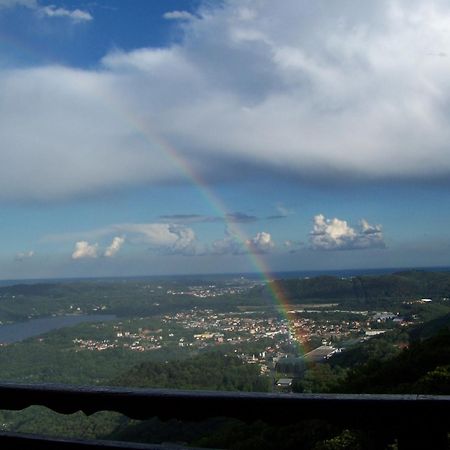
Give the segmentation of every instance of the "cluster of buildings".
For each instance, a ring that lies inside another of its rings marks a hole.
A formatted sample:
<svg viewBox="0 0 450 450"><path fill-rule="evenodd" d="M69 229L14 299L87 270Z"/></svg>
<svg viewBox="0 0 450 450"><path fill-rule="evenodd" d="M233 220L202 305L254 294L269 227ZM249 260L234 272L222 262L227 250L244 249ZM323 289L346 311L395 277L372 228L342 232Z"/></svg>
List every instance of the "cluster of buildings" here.
<svg viewBox="0 0 450 450"><path fill-rule="evenodd" d="M268 311L248 311L218 312L212 309L195 308L163 315L158 319L160 324L159 329L136 328L136 320L145 321L143 318L112 325L113 330L109 337L98 340L78 337L72 341L79 350L103 351L107 349L120 348L143 352L160 349L171 348L199 350L226 345L226 351L231 351L248 364L259 364L262 374L272 370L280 359L300 355L298 341L304 347L310 344L311 352L304 357L313 363L328 358L345 345L345 341L353 339L365 340L378 334L385 332L384 325L397 319L402 326L401 319L392 312L340 311L341 315L337 315L335 311L290 311L287 318L278 314L276 310ZM352 318L347 320L345 313L351 314Z"/></svg>
<svg viewBox="0 0 450 450"><path fill-rule="evenodd" d="M168 314L162 317L162 322L168 324L175 324L181 326L186 330L201 330L205 332L219 332L230 337L252 337L256 340L260 338L273 336L287 333L289 328L287 320L273 317L266 317L266 315L253 312L236 312L218 313L210 309L205 309L193 308L193 309L176 313L172 315Z"/></svg>
<svg viewBox="0 0 450 450"><path fill-rule="evenodd" d="M167 289L166 294L175 296L178 295L186 295L198 298L212 298L227 295L232 295L243 294L253 287L253 285L235 286L223 286L210 285L206 286L190 286L185 289Z"/></svg>
<svg viewBox="0 0 450 450"><path fill-rule="evenodd" d="M72 341L78 349L82 349L94 351L103 351L108 349L125 348L133 351L137 351L141 352L159 349L163 347L163 342L162 329L152 330L144 329L140 328L136 334L130 331L125 331L124 327L120 325L113 326L114 332L114 338L105 338L100 340L92 339L75 338Z"/></svg>

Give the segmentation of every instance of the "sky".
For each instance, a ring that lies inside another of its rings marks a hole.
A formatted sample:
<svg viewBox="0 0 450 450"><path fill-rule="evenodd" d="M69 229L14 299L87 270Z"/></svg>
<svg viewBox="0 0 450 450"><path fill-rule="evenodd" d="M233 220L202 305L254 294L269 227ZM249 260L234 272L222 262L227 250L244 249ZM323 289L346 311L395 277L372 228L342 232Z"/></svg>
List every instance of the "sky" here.
<svg viewBox="0 0 450 450"><path fill-rule="evenodd" d="M322 270L448 266L450 259L450 4L443 0L344 0L337 2L322 0L236 0L92 1L0 0L0 279Z"/></svg>

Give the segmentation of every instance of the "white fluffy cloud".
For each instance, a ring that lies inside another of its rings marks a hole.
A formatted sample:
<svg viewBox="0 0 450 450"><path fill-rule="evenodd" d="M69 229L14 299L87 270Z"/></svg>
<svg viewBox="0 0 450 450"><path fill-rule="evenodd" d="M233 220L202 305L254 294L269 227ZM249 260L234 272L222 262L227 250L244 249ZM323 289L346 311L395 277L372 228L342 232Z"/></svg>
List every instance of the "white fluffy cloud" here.
<svg viewBox="0 0 450 450"><path fill-rule="evenodd" d="M272 249L275 245L273 241L270 233L262 231L257 233L254 237L246 241L246 245L251 252L258 253L264 253Z"/></svg>
<svg viewBox="0 0 450 450"><path fill-rule="evenodd" d="M125 242L125 238L123 237L118 236L114 237L111 243L106 249L104 253L105 258L106 257L112 257L116 255L119 251Z"/></svg>
<svg viewBox="0 0 450 450"><path fill-rule="evenodd" d="M90 244L86 241L79 241L75 243L75 248L72 254L72 259L77 260L77 259L92 258L97 258L98 244Z"/></svg>
<svg viewBox="0 0 450 450"><path fill-rule="evenodd" d="M56 18L61 17L67 18L76 23L81 22L89 21L93 19L92 15L88 12L79 9L71 10L65 8L52 5L43 6L36 0L0 0L0 9L2 9L17 7L25 7L37 12L39 16L44 17Z"/></svg>
<svg viewBox="0 0 450 450"><path fill-rule="evenodd" d="M357 230L348 225L347 221L336 218L328 219L323 215L319 214L314 217L313 229L310 234L310 243L312 248L318 250L347 250L377 248L385 248L385 244L381 225L370 225L364 218L360 222L360 228Z"/></svg>
<svg viewBox="0 0 450 450"><path fill-rule="evenodd" d="M224 238L213 241L209 250L208 253L223 255L228 254L232 254L236 255L243 254L248 252L253 253L265 253L275 247L275 246L270 233L262 231L257 233L255 236L249 239L243 239L231 230L232 229L226 228Z"/></svg>
<svg viewBox="0 0 450 450"><path fill-rule="evenodd" d="M173 11L167 12L163 14L163 18L167 20L190 20L194 18L194 16L190 13L187 11L183 11L175 10Z"/></svg>
<svg viewBox="0 0 450 450"><path fill-rule="evenodd" d="M341 177L365 180L383 178L423 180L450 176L450 116L447 105L450 100L450 3L443 0L382 0L329 2L325 0L286 0L273 7L273 2L266 0L227 0L218 7L202 7L191 20L183 22L184 39L172 47L109 53L94 71L53 66L0 70L0 196L4 198L44 199L90 194L94 191L138 184L187 179L183 169L167 153L167 146L172 148L200 174L214 180L221 176L242 176L236 167L247 173L253 166L269 171L286 172L320 181ZM33 4L26 1L0 0L0 5Z"/></svg>
<svg viewBox="0 0 450 450"><path fill-rule="evenodd" d="M70 10L52 5L49 6L42 6L38 8L38 12L44 16L49 17L54 17L56 18L61 17L68 18L74 22L82 22L94 20L92 16L89 12L78 9Z"/></svg>

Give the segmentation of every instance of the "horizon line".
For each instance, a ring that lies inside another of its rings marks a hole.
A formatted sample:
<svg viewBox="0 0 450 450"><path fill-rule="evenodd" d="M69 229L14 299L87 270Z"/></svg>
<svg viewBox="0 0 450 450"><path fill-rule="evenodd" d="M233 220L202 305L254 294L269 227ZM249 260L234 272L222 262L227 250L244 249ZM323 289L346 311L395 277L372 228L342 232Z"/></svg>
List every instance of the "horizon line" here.
<svg viewBox="0 0 450 450"><path fill-rule="evenodd" d="M149 275L117 275L95 276L84 276L80 277L72 276L65 277L21 278L10 278L0 279L0 284L4 283L21 282L40 282L51 281L55 282L68 281L85 281L102 280L125 279L142 279L151 278L155 279L162 278L175 278L180 277L184 278L211 277L250 277L261 278L260 272L212 272L210 273L196 273L192 274L184 273ZM328 274L337 276L341 273L353 272L362 275L372 272L384 272L387 274L404 271L442 271L450 271L450 266L400 266L396 267L357 268L327 269L310 269L288 270L278 270L270 273L273 279L277 279L274 275L281 274L306 274L310 274L314 276L319 276L322 274Z"/></svg>

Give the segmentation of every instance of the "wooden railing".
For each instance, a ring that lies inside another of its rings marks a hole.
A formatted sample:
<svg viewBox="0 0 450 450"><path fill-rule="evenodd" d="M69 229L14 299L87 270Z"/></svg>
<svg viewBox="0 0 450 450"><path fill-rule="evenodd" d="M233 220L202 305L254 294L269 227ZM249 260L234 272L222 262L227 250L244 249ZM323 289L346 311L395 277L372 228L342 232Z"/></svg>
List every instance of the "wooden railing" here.
<svg viewBox="0 0 450 450"><path fill-rule="evenodd" d="M390 395L292 394L276 394L145 389L110 388L55 385L0 384L0 409L19 410L34 405L42 405L64 415L81 411L89 415L101 411L116 411L134 419L145 419L157 416L164 421L171 418L190 421L201 420L213 417L230 417L249 422L260 420L272 425L295 423L307 419L320 419L350 429L371 430L398 440L399 449L429 449L436 450L448 448L448 432L450 428L450 396ZM0 449L75 449L166 449L171 448L166 446L98 441L89 441L49 438L41 436L0 433Z"/></svg>

